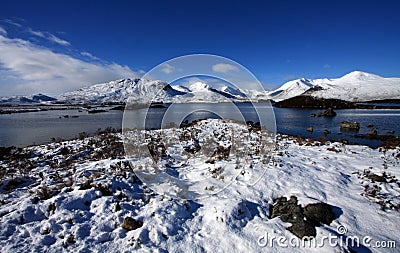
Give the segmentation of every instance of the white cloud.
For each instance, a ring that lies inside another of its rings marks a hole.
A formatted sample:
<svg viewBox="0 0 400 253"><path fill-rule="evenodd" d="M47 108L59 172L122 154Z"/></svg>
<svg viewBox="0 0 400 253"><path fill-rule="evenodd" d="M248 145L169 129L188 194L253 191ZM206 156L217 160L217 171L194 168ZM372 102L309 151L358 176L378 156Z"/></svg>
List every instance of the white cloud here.
<svg viewBox="0 0 400 253"><path fill-rule="evenodd" d="M100 61L102 60L92 54L88 52L84 52L86 51L80 53L80 54L93 60Z"/></svg>
<svg viewBox="0 0 400 253"><path fill-rule="evenodd" d="M212 70L215 72L222 73L227 73L231 71L238 72L239 70L239 68L235 66L230 64L220 63L212 66Z"/></svg>
<svg viewBox="0 0 400 253"><path fill-rule="evenodd" d="M171 65L167 63L166 63L164 64L163 65L161 71L165 73L165 74L169 74L175 71L175 67L174 67Z"/></svg>
<svg viewBox="0 0 400 253"><path fill-rule="evenodd" d="M18 27L22 27L22 25L10 19L7 19L3 20L3 21L14 26ZM23 21L23 19L20 19L18 20Z"/></svg>
<svg viewBox="0 0 400 253"><path fill-rule="evenodd" d="M69 42L58 37L48 32L36 31L35 31L30 28L28 28L28 32L33 35L46 39L52 42L56 43L60 45L66 46L70 46L70 44Z"/></svg>
<svg viewBox="0 0 400 253"><path fill-rule="evenodd" d="M49 34L48 39L53 42L64 46L69 46L70 44L69 42L58 37L52 34Z"/></svg>
<svg viewBox="0 0 400 253"><path fill-rule="evenodd" d="M81 60L68 55L54 52L47 48L42 47L25 40L20 39L10 38L0 35L0 71L1 75L0 82L0 96L19 94L25 95L40 92L51 94L53 95L72 90L95 83L103 82L120 78L133 77L139 77L140 73L132 71L129 67L120 65L115 63L95 63Z"/></svg>
<svg viewBox="0 0 400 253"><path fill-rule="evenodd" d="M35 31L29 28L28 31L30 34L43 38L46 38L45 34L44 33L44 32L39 31Z"/></svg>
<svg viewBox="0 0 400 253"><path fill-rule="evenodd" d="M7 35L7 31L2 27L0 25L0 35Z"/></svg>

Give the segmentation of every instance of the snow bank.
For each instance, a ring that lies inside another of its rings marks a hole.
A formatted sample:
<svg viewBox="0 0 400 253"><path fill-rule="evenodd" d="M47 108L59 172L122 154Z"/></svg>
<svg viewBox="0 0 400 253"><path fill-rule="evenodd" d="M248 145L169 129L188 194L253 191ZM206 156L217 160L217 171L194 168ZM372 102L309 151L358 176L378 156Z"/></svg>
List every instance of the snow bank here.
<svg viewBox="0 0 400 253"><path fill-rule="evenodd" d="M267 172L256 184L248 180L253 162L242 160L242 170L229 187L217 194L198 200L178 200L156 193L140 182L133 172L133 166L118 150L121 145L120 134L106 134L89 138L26 148L27 157L17 160L13 154L0 161L2 181L0 188L0 252L130 252L137 250L148 252L345 252L349 248L342 243L332 247L326 243L322 248L293 247L283 248L276 243L272 245L265 244L266 234L269 238L283 236L289 239L295 237L286 228L291 225L281 221L279 217L269 219L269 212L274 199L283 196L296 196L302 206L310 203L325 202L333 206L338 217L331 224L317 227L316 242L328 234L339 236L342 242L349 237L371 237L370 244L379 241L393 241L399 244L400 240L399 205L400 149L373 149L363 146L313 142L280 135L277 142L277 152L268 164L258 165ZM128 231L121 226L126 216L143 223L141 227ZM366 252L377 252L383 249L368 247L365 243L355 250ZM346 227L347 232L341 236L335 229ZM393 247L384 250L395 252Z"/></svg>

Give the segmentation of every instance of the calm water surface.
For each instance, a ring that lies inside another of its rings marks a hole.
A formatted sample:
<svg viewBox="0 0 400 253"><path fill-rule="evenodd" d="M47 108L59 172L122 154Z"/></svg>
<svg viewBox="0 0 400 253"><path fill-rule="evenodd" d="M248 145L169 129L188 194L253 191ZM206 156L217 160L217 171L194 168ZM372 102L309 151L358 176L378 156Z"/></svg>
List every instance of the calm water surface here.
<svg viewBox="0 0 400 253"><path fill-rule="evenodd" d="M71 110L50 111L10 114L0 115L0 146L25 146L50 142L52 138L59 138L68 139L77 137L82 132L93 134L100 128L112 127L118 129L122 127L123 111L110 111L103 113L89 114L85 111ZM323 131L326 129L332 132L325 137L332 140L346 139L362 144L373 146L379 145L380 141L355 138L355 132L341 131L339 124L343 121L356 121L360 123L361 128L358 133L367 133L371 129L366 126L372 124L379 134L386 134L386 130L394 130L396 135L400 135L400 109L376 110L348 109L342 110L336 110L337 116L332 118L318 117L308 117L312 113L320 112L322 110L313 110L282 108L273 108L276 119L276 128L278 132L293 135L302 135L307 137L318 138L324 135ZM222 112L235 118L238 114L232 112L231 104L215 104L201 105L201 110L191 114L196 108L195 104L189 105L185 104L179 105L175 104L176 108L168 116L179 122L183 117L190 120L198 118L215 117L215 114L209 112ZM163 116L167 110L166 108L151 108L146 123L148 127L158 127ZM251 104L244 103L237 105L245 120L257 121L257 115ZM257 109L267 113L263 116L271 118L271 111L267 104L259 104ZM129 119L133 120L135 114L145 114L145 109L129 111ZM274 128L272 121L268 121L268 128ZM314 131L310 133L305 130L309 127L313 127ZM69 118L64 118L63 115L69 115Z"/></svg>

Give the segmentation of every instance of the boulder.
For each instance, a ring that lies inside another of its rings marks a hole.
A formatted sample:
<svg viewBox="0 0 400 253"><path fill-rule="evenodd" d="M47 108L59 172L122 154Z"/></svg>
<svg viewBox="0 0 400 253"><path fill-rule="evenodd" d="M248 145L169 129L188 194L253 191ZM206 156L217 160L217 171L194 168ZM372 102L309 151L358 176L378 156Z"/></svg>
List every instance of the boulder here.
<svg viewBox="0 0 400 253"><path fill-rule="evenodd" d="M288 200L284 197L283 197L276 199L270 213L271 218L277 217L280 216L281 220L285 222L288 222L295 223L299 221L304 220L304 215L303 215L301 206L297 204L298 201L296 196L291 196L289 200Z"/></svg>
<svg viewBox="0 0 400 253"><path fill-rule="evenodd" d="M385 177L383 176L378 175L374 174L370 174L366 177L369 179L374 182L379 182L386 183L387 181Z"/></svg>
<svg viewBox="0 0 400 253"><path fill-rule="evenodd" d="M324 224L329 225L336 217L332 210L331 206L325 203L315 203L311 204L308 204L308 205L304 207L304 214L307 218L308 221L317 226Z"/></svg>
<svg viewBox="0 0 400 253"><path fill-rule="evenodd" d="M316 237L316 227L325 224L329 225L333 220L337 218L330 205L326 203L317 203L309 204L303 208L298 204L298 200L295 196L291 196L289 200L286 199L286 197L281 197L275 200L274 204L270 210L270 218L279 217L284 222L289 222L293 224L287 229L298 237L305 239L304 237Z"/></svg>
<svg viewBox="0 0 400 253"><path fill-rule="evenodd" d="M299 238L310 237L315 237L316 235L316 230L314 226L308 222L303 220L293 224L293 225L287 229Z"/></svg>
<svg viewBox="0 0 400 253"><path fill-rule="evenodd" d="M137 229L143 226L143 222L138 220L136 220L130 217L126 217L123 222L122 227L123 228L129 231Z"/></svg>
<svg viewBox="0 0 400 253"><path fill-rule="evenodd" d="M344 144L349 144L349 141L346 139L340 139L339 141Z"/></svg>
<svg viewBox="0 0 400 253"><path fill-rule="evenodd" d="M378 132L377 134L377 130L373 129L372 128L369 132L369 135L373 136L377 136Z"/></svg>
<svg viewBox="0 0 400 253"><path fill-rule="evenodd" d="M321 117L319 116L329 117L333 117L337 115L335 111L331 108L326 109L324 112L323 112L317 115L317 116Z"/></svg>
<svg viewBox="0 0 400 253"><path fill-rule="evenodd" d="M360 124L357 122L351 122L345 121L340 123L340 128L346 130L353 130L358 131L360 128Z"/></svg>
<svg viewBox="0 0 400 253"><path fill-rule="evenodd" d="M333 117L337 115L335 111L331 108L326 109L325 111L317 113L313 113L309 116L312 117Z"/></svg>

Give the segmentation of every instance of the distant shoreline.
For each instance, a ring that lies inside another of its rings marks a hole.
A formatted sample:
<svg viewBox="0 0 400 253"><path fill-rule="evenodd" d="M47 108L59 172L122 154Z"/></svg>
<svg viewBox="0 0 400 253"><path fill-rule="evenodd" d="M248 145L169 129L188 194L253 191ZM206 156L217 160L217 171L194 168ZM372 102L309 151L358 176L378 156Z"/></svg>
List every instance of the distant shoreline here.
<svg viewBox="0 0 400 253"><path fill-rule="evenodd" d="M322 99L309 96L298 96L280 102L268 101L234 101L235 104L246 103L252 103L256 104L261 103L266 103L270 102L273 107L282 108L313 109L325 109L329 108L338 109L400 109L400 99L379 100L360 102L352 102L335 99ZM92 104L30 104L4 104L0 105L0 114L26 113L27 112L38 112L52 110L61 110L82 109L86 110L101 107L110 107L112 110L112 106L121 110L126 107L126 103L120 103L116 102L114 103ZM138 105L126 109L138 109L147 108L149 104L136 104ZM173 103L153 102L159 107L166 105L175 104ZM189 103L178 103L181 104L197 104L210 103L208 102L204 102L196 101ZM214 102L217 103L230 103L228 102Z"/></svg>
<svg viewBox="0 0 400 253"><path fill-rule="evenodd" d="M278 102L275 103L274 106L280 108L289 108L312 109L325 109L329 108L338 109L400 109L400 99L376 100L360 102L353 102L337 99L330 99L318 98L310 96L305 95L301 95L295 97Z"/></svg>

